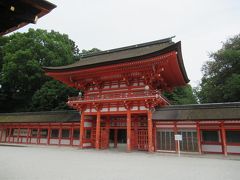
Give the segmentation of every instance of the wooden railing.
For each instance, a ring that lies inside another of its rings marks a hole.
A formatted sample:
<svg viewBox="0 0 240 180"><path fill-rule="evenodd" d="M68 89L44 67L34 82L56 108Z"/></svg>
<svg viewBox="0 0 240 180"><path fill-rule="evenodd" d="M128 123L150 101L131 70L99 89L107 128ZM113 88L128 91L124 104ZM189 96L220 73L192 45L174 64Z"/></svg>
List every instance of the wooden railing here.
<svg viewBox="0 0 240 180"><path fill-rule="evenodd" d="M70 97L69 96L68 101L88 101L103 100L120 99L124 99L141 98L163 98L160 92L156 90L157 91L148 91L130 92L113 93L101 94L102 95L96 94L86 95L84 96Z"/></svg>

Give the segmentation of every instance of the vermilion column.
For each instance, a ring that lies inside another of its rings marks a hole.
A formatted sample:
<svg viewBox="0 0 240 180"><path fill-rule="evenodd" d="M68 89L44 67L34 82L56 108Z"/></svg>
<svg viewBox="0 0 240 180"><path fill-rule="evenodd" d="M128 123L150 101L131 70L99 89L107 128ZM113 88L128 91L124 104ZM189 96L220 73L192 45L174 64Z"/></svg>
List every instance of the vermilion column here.
<svg viewBox="0 0 240 180"><path fill-rule="evenodd" d="M79 137L80 143L80 148L83 148L83 143L84 129L84 112L81 112L81 116L80 129L80 139Z"/></svg>
<svg viewBox="0 0 240 180"><path fill-rule="evenodd" d="M153 128L152 117L152 113L150 109L148 112L148 150L149 152L153 152L154 151L153 142Z"/></svg>
<svg viewBox="0 0 240 180"><path fill-rule="evenodd" d="M223 152L226 157L227 155L227 150L226 139L226 135L224 127L224 123L222 121L221 125L221 129L222 141Z"/></svg>
<svg viewBox="0 0 240 180"><path fill-rule="evenodd" d="M199 154L202 154L201 141L200 127L199 122L196 123L197 132L197 136L198 148Z"/></svg>
<svg viewBox="0 0 240 180"><path fill-rule="evenodd" d="M100 149L100 123L101 119L100 110L98 110L97 113L96 128L96 149Z"/></svg>
<svg viewBox="0 0 240 180"><path fill-rule="evenodd" d="M129 108L127 111L127 151L130 152L131 150L131 112Z"/></svg>
<svg viewBox="0 0 240 180"><path fill-rule="evenodd" d="M177 135L178 134L178 131L177 131L177 122L174 122L174 135ZM179 144L177 143L177 141L175 140L175 151L176 151L176 153L178 153L180 147L178 146ZM176 139L174 138L174 139Z"/></svg>

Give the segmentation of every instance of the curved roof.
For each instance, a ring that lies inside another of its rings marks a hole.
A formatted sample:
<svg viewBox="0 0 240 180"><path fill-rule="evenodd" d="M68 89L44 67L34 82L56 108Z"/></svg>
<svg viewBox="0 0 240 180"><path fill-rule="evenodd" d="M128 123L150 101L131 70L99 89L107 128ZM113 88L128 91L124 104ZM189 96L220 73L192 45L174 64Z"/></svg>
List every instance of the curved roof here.
<svg viewBox="0 0 240 180"><path fill-rule="evenodd" d="M9 33L26 25L30 23L36 23L37 19L43 16L48 13L57 6L45 0L1 0L0 5L0 36Z"/></svg>
<svg viewBox="0 0 240 180"><path fill-rule="evenodd" d="M84 69L108 65L121 63L135 61L143 60L148 57L152 57L164 54L172 51L176 51L177 53L177 59L183 76L186 83L188 83L189 82L183 62L181 50L181 42L177 42L177 43L172 42L172 38L168 38L164 39L141 44L138 44L130 46L104 51L90 55L84 57L75 63L68 65L64 66L52 67L43 67L43 69L47 72L64 72L68 71Z"/></svg>

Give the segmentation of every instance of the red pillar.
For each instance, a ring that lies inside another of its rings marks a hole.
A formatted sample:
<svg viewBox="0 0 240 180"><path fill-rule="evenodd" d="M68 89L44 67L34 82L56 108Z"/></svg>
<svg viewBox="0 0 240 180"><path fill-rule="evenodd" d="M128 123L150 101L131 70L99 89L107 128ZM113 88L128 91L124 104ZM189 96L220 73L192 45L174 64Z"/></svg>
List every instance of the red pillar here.
<svg viewBox="0 0 240 180"><path fill-rule="evenodd" d="M153 141L153 127L152 118L152 114L151 110L148 110L148 151L150 152L154 152Z"/></svg>
<svg viewBox="0 0 240 180"><path fill-rule="evenodd" d="M97 110L97 114L96 127L96 145L95 145L97 150L101 149L100 148L100 122L101 124L100 120L101 122L101 117L100 110Z"/></svg>
<svg viewBox="0 0 240 180"><path fill-rule="evenodd" d="M6 132L6 136L8 139L8 143L10 143L10 139L12 132L12 127L11 129L10 127L9 132ZM10 134L7 134L8 133ZM13 141L14 143L14 140Z"/></svg>
<svg viewBox="0 0 240 180"><path fill-rule="evenodd" d="M221 128L222 142L223 152L226 157L227 155L227 148L226 139L226 135L224 126L224 122L221 123Z"/></svg>
<svg viewBox="0 0 240 180"><path fill-rule="evenodd" d="M36 144L39 144L40 142L40 129L38 127L37 132L37 139Z"/></svg>
<svg viewBox="0 0 240 180"><path fill-rule="evenodd" d="M201 141L200 127L199 122L197 122L196 125L197 130L197 134L198 148L199 154L202 154Z"/></svg>
<svg viewBox="0 0 240 180"><path fill-rule="evenodd" d="M51 144L50 143L50 131L51 133L50 124L48 128L47 141L47 145Z"/></svg>
<svg viewBox="0 0 240 180"><path fill-rule="evenodd" d="M127 151L130 152L131 150L131 112L129 108L127 111Z"/></svg>
<svg viewBox="0 0 240 180"><path fill-rule="evenodd" d="M27 134L26 144L29 144L30 131L30 127L29 129L28 127Z"/></svg>
<svg viewBox="0 0 240 180"><path fill-rule="evenodd" d="M19 142L20 130L20 128L18 128L18 129L17 142L18 144Z"/></svg>
<svg viewBox="0 0 240 180"><path fill-rule="evenodd" d="M118 148L117 147L118 142L117 144L118 135L118 130L116 129L114 129L114 148Z"/></svg>
<svg viewBox="0 0 240 180"><path fill-rule="evenodd" d="M58 141L59 139L58 145L61 145L61 141L62 131L62 124L60 124L59 133Z"/></svg>
<svg viewBox="0 0 240 180"><path fill-rule="evenodd" d="M83 148L83 141L84 137L83 139L84 133L84 112L82 112L81 115L80 129L80 139L79 137L80 141L80 148Z"/></svg>
<svg viewBox="0 0 240 180"><path fill-rule="evenodd" d="M177 129L177 122L174 122L174 134L177 135L178 134ZM178 152L178 151L180 147L177 145L179 145L177 141L175 141L175 149L177 154Z"/></svg>
<svg viewBox="0 0 240 180"><path fill-rule="evenodd" d="M73 123L71 126L70 139L70 145L73 146L73 130L74 132Z"/></svg>
<svg viewBox="0 0 240 180"><path fill-rule="evenodd" d="M0 131L1 133L0 138L0 142L2 142L2 138L3 130L5 129L1 128Z"/></svg>

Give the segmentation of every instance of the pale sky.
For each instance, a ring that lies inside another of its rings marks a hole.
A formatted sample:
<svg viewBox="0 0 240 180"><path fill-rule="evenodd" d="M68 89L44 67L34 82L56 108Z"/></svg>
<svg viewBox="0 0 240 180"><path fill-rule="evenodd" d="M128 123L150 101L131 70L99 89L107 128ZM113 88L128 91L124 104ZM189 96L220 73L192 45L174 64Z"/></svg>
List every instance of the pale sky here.
<svg viewBox="0 0 240 180"><path fill-rule="evenodd" d="M117 0L47 0L57 5L57 8L39 20L36 25L29 25L17 31L23 32L27 31L30 27L35 29L39 28L58 31L62 33L68 34L71 39L76 42L80 50L85 49L90 49L95 47L104 50L142 43L174 36L173 42L182 41L182 50L185 67L192 86L196 86L202 77L201 68L204 62L208 60L209 53L217 50L222 47L222 42L228 38L240 33L240 0Z"/></svg>

